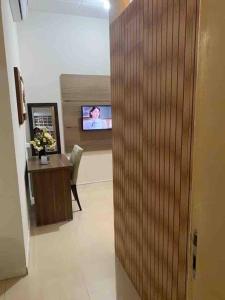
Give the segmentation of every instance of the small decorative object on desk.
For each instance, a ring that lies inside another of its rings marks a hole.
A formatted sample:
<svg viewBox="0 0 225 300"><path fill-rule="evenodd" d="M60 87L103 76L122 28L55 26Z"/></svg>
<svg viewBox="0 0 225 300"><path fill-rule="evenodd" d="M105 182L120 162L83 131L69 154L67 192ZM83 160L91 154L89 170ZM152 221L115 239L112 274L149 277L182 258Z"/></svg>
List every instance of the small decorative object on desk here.
<svg viewBox="0 0 225 300"><path fill-rule="evenodd" d="M48 131L46 128L39 129L37 126L34 130L34 140L30 141L30 144L33 145L34 149L38 151L39 159L41 159L41 164L48 164L48 160L46 150L48 150L50 151L55 149L56 145L56 141ZM42 157L43 156L46 158L42 159Z"/></svg>
<svg viewBox="0 0 225 300"><path fill-rule="evenodd" d="M46 156L41 156L40 164L43 165L47 165L48 163L48 157Z"/></svg>

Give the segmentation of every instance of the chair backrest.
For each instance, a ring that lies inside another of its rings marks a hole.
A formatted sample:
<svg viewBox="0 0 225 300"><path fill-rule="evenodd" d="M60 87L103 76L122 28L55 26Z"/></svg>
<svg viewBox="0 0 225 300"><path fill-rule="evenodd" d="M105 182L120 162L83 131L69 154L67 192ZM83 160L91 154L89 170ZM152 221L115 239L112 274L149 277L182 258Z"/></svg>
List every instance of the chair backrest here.
<svg viewBox="0 0 225 300"><path fill-rule="evenodd" d="M80 146L76 145L74 145L74 147L71 153L70 160L70 161L73 165L73 171L71 179L73 184L76 184L77 180L79 167L83 150Z"/></svg>

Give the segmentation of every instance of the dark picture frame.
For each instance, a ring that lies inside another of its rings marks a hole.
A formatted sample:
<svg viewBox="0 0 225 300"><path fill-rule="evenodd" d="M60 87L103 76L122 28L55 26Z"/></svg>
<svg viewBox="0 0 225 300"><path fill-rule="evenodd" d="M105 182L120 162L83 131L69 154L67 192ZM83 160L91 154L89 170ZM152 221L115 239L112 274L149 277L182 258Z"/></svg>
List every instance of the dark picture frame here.
<svg viewBox="0 0 225 300"><path fill-rule="evenodd" d="M25 95L23 78L22 77L18 67L14 67L15 86L16 90L17 105L18 115L19 124L22 125L26 119L26 114L27 116L26 110Z"/></svg>
<svg viewBox="0 0 225 300"><path fill-rule="evenodd" d="M30 133L30 137L32 141L34 138L33 116L32 109L35 108L53 108L54 110L54 115L55 125L56 137L55 135L57 147L57 151L52 151L47 153L50 154L61 154L61 147L60 134L59 127L58 108L57 103L27 103L28 111L29 123ZM38 154L36 150L32 146L32 154L33 156L37 156Z"/></svg>

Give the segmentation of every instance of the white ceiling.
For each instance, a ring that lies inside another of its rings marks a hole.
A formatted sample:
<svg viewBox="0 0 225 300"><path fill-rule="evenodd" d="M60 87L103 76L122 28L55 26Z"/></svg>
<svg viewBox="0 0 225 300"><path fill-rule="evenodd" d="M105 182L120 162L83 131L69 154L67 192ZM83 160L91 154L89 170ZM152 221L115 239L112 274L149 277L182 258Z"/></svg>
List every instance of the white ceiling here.
<svg viewBox="0 0 225 300"><path fill-rule="evenodd" d="M47 12L57 13L70 14L82 16L101 18L107 19L108 17L108 12L104 7L103 0L29 0L29 8L30 10Z"/></svg>

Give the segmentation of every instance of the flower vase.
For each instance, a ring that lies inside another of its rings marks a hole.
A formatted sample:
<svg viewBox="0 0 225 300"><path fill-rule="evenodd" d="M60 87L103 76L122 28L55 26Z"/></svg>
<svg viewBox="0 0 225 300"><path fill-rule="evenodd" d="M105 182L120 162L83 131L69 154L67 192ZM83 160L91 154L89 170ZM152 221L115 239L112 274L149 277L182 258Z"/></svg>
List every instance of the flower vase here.
<svg viewBox="0 0 225 300"><path fill-rule="evenodd" d="M45 149L43 149L38 152L39 159L41 159L41 156L46 156L46 152Z"/></svg>

